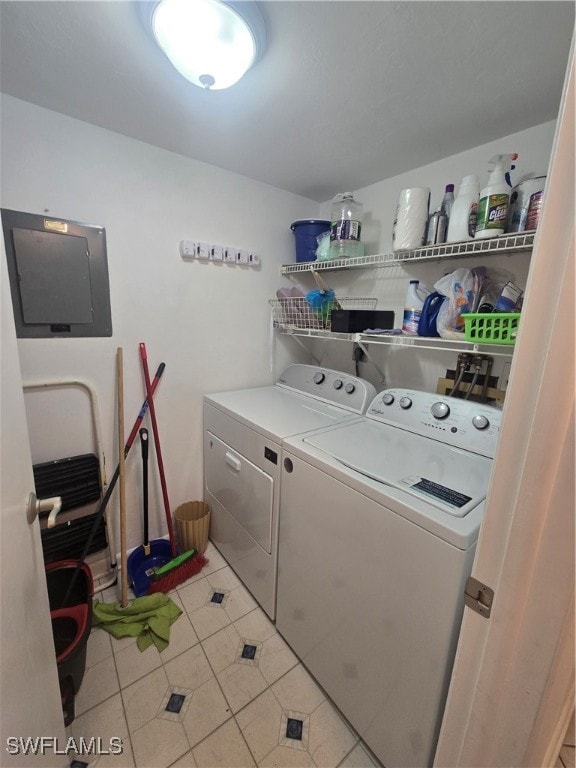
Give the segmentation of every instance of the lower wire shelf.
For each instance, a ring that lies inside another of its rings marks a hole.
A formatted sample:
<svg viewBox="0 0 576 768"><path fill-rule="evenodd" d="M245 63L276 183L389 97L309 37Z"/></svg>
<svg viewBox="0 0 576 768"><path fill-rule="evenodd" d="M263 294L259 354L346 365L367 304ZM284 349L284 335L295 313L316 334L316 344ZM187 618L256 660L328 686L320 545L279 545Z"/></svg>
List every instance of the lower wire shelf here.
<svg viewBox="0 0 576 768"><path fill-rule="evenodd" d="M493 356L509 357L513 356L514 347L505 345L471 342L463 340L437 338L403 335L375 335L359 333L339 333L318 329L290 328L285 326L276 328L279 333L298 337L351 342L367 345L392 346L397 348L440 351L447 352L458 352L469 351L481 353L488 353Z"/></svg>

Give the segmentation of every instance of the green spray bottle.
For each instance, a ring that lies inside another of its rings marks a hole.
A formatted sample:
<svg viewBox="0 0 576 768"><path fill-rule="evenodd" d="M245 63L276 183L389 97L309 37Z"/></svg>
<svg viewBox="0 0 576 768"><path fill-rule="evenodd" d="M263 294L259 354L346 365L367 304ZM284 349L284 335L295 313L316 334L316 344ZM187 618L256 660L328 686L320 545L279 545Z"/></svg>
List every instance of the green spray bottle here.
<svg viewBox="0 0 576 768"><path fill-rule="evenodd" d="M518 153L496 155L489 161L494 167L490 173L487 186L481 190L478 208L478 213L475 236L476 239L489 238L504 234L507 218L511 187L509 179L509 172L514 169L513 161L518 158Z"/></svg>

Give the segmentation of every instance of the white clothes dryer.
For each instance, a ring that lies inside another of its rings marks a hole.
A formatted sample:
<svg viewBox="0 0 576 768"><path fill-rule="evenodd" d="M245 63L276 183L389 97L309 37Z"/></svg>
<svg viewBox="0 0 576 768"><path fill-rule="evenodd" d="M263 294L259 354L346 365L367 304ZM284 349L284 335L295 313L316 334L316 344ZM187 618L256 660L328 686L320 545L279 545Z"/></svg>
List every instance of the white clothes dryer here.
<svg viewBox="0 0 576 768"><path fill-rule="evenodd" d="M204 497L212 509L210 531L211 540L271 619L275 619L277 576L278 532L282 444L285 437L357 420L366 410L377 392L371 383L355 376L325 368L300 364L288 366L274 385L206 395L204 399Z"/></svg>
<svg viewBox="0 0 576 768"><path fill-rule="evenodd" d="M377 395L363 419L284 441L279 540L277 628L374 754L387 766L414 768L432 765L463 612L465 581L470 574L500 428L501 412L496 408L458 399L409 390L389 389Z"/></svg>

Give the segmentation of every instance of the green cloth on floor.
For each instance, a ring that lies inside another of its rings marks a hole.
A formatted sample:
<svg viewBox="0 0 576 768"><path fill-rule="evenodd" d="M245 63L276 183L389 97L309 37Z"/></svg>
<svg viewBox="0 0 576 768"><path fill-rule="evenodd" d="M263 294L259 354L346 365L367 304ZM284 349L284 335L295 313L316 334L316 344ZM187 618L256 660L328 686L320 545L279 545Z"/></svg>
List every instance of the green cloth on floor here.
<svg viewBox="0 0 576 768"><path fill-rule="evenodd" d="M145 650L153 643L160 652L168 646L170 638L170 626L182 614L182 610L166 595L161 592L129 600L125 609L118 603L109 604L95 600L93 602L93 626L101 627L117 639L128 637L137 637L137 645L141 652Z"/></svg>

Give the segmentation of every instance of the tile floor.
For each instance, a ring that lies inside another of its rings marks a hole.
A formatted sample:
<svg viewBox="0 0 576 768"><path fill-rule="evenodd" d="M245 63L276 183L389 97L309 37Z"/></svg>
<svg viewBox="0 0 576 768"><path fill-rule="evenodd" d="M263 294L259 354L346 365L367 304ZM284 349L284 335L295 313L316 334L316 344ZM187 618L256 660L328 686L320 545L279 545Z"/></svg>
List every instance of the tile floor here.
<svg viewBox="0 0 576 768"><path fill-rule="evenodd" d="M211 543L206 554L210 561L203 571L169 594L184 612L171 627L170 645L160 654L153 645L141 654L134 639L116 640L99 627L93 630L88 642L85 678L76 699L76 718L66 731L76 743L96 737L103 753L98 757L78 754L71 766L107 768L240 768L258 766L265 768L373 768L377 764L282 639L275 628ZM116 588L110 588L98 596L106 602L118 601ZM116 750L112 736L122 740L123 754L113 754Z"/></svg>

